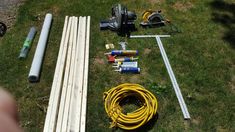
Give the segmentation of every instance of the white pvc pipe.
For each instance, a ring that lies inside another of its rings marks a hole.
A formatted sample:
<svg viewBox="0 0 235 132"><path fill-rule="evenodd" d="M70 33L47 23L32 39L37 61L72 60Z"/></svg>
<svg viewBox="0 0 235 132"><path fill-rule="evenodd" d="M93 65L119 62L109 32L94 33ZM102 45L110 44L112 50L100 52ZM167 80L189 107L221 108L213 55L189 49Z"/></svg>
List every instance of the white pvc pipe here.
<svg viewBox="0 0 235 132"><path fill-rule="evenodd" d="M49 13L47 14L46 15L42 29L39 40L34 57L29 74L28 78L30 82L35 82L39 81L40 72L43 59L45 48L46 48L47 40L50 28L52 19L52 14Z"/></svg>

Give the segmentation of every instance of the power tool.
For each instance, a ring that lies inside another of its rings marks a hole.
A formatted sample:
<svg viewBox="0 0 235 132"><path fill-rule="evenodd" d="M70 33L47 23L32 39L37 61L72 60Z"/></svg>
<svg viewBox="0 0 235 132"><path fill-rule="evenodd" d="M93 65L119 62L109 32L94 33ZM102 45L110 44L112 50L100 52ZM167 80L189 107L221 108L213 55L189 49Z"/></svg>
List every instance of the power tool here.
<svg viewBox="0 0 235 132"><path fill-rule="evenodd" d="M123 36L127 35L129 36L131 32L136 30L134 22L137 18L137 15L132 11L128 11L126 7L120 4L119 4L112 6L112 17L107 20L102 20L100 23L100 28L101 30L105 30L109 29L109 30L117 32L118 35Z"/></svg>
<svg viewBox="0 0 235 132"><path fill-rule="evenodd" d="M170 21L169 20L165 20L161 14L161 10L157 11L151 10L147 10L143 12L142 17L143 21L139 24L143 27L158 27L165 26L166 23L170 23Z"/></svg>

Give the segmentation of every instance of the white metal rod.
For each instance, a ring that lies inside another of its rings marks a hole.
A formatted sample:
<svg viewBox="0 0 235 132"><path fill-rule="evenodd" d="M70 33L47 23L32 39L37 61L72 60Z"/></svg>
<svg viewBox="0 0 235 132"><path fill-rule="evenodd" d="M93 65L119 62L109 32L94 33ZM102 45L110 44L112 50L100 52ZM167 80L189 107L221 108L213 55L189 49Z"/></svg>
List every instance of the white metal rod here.
<svg viewBox="0 0 235 132"><path fill-rule="evenodd" d="M152 38L152 37L156 38L158 45L166 67L172 83L174 89L178 100L182 111L183 113L184 119L190 119L190 115L188 111L187 107L184 100L180 89L174 74L170 64L167 56L162 43L160 37L170 37L170 35L131 35L130 38Z"/></svg>
<svg viewBox="0 0 235 132"><path fill-rule="evenodd" d="M147 38L158 37L156 36L161 37L170 37L170 35L131 35L130 38Z"/></svg>
<svg viewBox="0 0 235 132"><path fill-rule="evenodd" d="M184 116L184 119L190 119L190 116L186 105L182 95L181 92L181 91L178 84L172 69L167 56L163 46L161 40L159 36L156 36L156 39L161 52L161 54L163 58L165 64L169 75L174 89L180 105L182 111Z"/></svg>

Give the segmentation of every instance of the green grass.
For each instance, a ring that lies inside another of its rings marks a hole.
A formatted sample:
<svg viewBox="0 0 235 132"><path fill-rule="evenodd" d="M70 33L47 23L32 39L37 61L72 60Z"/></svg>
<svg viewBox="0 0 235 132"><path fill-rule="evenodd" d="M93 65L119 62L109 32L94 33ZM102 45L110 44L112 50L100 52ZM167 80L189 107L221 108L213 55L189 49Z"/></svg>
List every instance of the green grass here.
<svg viewBox="0 0 235 132"><path fill-rule="evenodd" d="M207 0L192 0L188 1L184 0L169 0L157 2L153 0L95 0L91 1L81 0L60 1L54 0L28 0L20 8L15 25L0 41L0 85L6 88L16 97L19 107L21 126L27 131L42 131L56 62L65 14L71 16L91 15L91 31L89 85L88 93L87 132L123 131L119 129L109 129L110 123L104 109L102 96L104 92L113 87L126 82L139 83L148 89L156 95L159 104L158 115L158 119L153 121L139 131L230 131L235 131L235 119L234 115L235 107L234 87L235 83L234 77L235 73L235 54L234 42L224 38L233 30L235 25L231 23L222 23L215 20L213 14L216 13L224 13L234 17L235 14L233 10L222 10L212 4L217 1ZM158 48L154 39L130 39L119 37L114 33L107 31L101 32L99 29L99 21L103 19L107 19L110 15L111 6L116 3L122 3L128 6L129 10L135 10L139 18L136 24L139 30L132 34L167 34L172 30L168 27L149 29L143 29L137 25L140 21L140 16L143 10L148 9L161 9L165 17L170 19L182 32L173 34L171 38L162 39L167 54L174 71L191 116L191 121L185 121L182 114L165 67ZM106 58L102 53L107 52L104 47L105 43L114 43L119 48L118 42L125 39L128 43L128 49L138 49L140 53L140 58L139 63L142 70L141 74L137 75L126 75L113 72L111 66L106 62ZM37 43L44 17L47 12L53 13L53 22L49 38L41 75L41 79L39 83L33 84L28 83L27 77ZM22 61L17 59L21 47L31 25L37 26L38 32L27 59ZM232 7L232 2L228 1L223 1ZM40 20L35 19L38 15Z"/></svg>

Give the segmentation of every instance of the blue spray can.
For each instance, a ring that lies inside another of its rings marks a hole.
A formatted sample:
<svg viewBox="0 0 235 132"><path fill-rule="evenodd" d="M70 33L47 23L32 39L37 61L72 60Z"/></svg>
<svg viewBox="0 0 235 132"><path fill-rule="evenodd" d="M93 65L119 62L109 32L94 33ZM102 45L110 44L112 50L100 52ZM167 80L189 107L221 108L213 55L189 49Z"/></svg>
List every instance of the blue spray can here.
<svg viewBox="0 0 235 132"><path fill-rule="evenodd" d="M132 67L122 67L114 71L117 71L121 73L140 73L140 68Z"/></svg>

